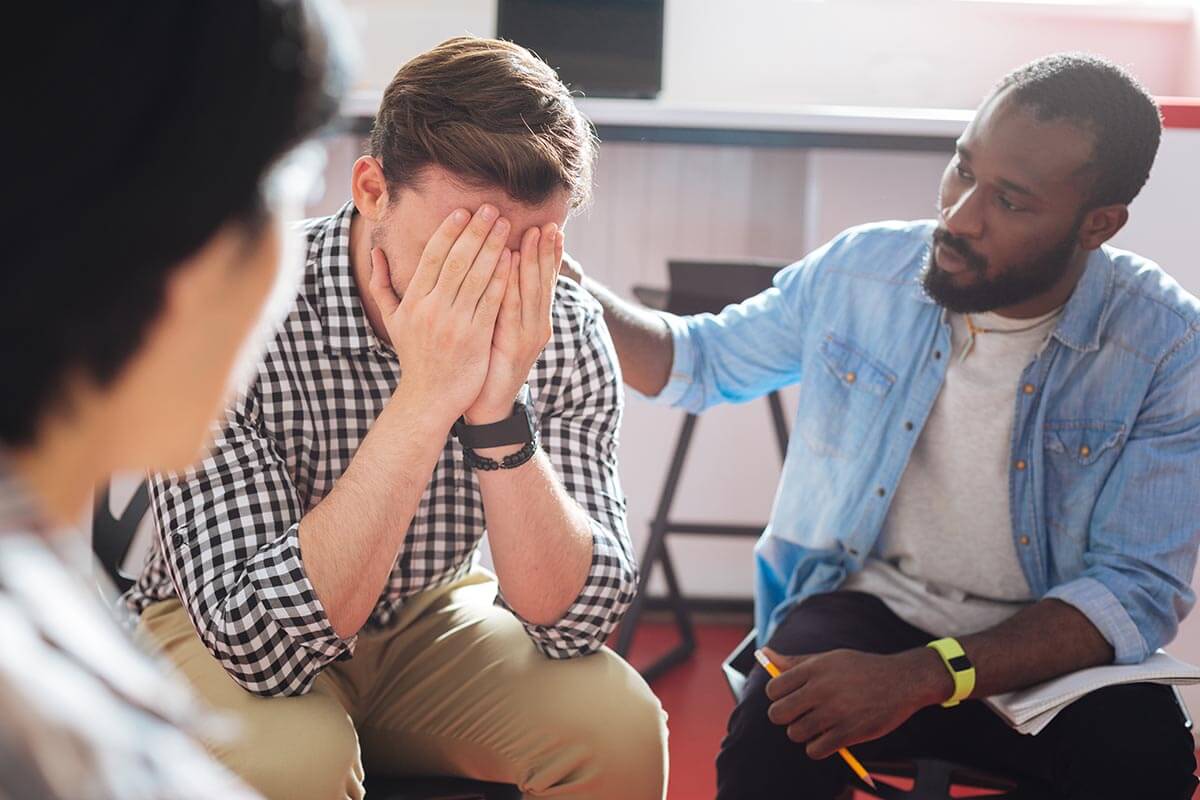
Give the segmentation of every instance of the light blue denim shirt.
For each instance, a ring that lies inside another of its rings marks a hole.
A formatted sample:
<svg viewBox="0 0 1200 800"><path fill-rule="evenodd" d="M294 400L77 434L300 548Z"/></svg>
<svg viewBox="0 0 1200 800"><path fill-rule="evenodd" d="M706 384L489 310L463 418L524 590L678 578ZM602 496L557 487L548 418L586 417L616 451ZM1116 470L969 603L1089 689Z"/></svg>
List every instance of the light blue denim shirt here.
<svg viewBox="0 0 1200 800"><path fill-rule="evenodd" d="M1050 340L1013 387L1014 416L1009 487L1011 523L1018 556L1034 596L1059 598L1082 611L1114 647L1117 663L1136 663L1171 640L1195 599L1190 584L1200 539L1200 302L1154 264L1132 254L1105 246L1094 253ZM671 379L657 400L695 412L720 402L743 402L790 384L801 383L794 429L768 527L756 546L756 621L762 641L795 603L810 595L835 589L873 550L898 484L944 380L952 340L945 314L922 290L920 280L934 225L927 222L877 224L852 229L778 274L773 288L717 314L668 319L675 345Z"/></svg>

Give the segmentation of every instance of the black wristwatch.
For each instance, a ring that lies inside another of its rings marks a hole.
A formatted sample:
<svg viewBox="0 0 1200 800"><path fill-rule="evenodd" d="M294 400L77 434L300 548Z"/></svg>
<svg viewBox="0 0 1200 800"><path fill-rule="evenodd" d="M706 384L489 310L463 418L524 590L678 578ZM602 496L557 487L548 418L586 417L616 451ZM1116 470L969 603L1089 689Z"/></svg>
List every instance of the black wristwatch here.
<svg viewBox="0 0 1200 800"><path fill-rule="evenodd" d="M466 463L472 469L486 470L511 469L520 466L530 460L536 452L539 443L538 430L529 388L525 384L514 403L512 414L506 419L493 423L475 426L467 424L464 418L460 417L453 427L453 433L463 447ZM498 461L478 455L475 450L522 444L522 449Z"/></svg>

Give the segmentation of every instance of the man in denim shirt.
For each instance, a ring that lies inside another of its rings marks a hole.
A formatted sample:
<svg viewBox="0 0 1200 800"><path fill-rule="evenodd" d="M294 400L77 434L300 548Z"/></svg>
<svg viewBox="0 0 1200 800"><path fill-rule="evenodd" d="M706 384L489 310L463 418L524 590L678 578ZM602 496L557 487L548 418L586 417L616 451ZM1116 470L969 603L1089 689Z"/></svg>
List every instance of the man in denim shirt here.
<svg viewBox="0 0 1200 800"><path fill-rule="evenodd" d="M1200 303L1153 263L1105 245L1123 226L1153 163L1162 130L1157 106L1133 77L1108 62L1084 56L1051 56L1020 68L1002 80L967 127L942 178L936 221L876 224L852 229L779 274L772 289L718 314L683 318L637 310L589 279L584 284L603 302L627 382L642 393L695 412L722 401L741 402L800 381L799 411L769 526L756 548L756 623L784 675L772 681L756 668L733 715L718 762L720 799L802 792L805 798L833 798L851 775L834 751L850 745L866 760L936 756L1020 777L1054 798L1190 798L1195 785L1192 743L1169 688L1148 683L1101 689L1070 706L1036 737L1017 734L979 702L942 704L1014 690L1095 665L1137 663L1171 640L1195 600L1190 585L1200 533Z"/></svg>

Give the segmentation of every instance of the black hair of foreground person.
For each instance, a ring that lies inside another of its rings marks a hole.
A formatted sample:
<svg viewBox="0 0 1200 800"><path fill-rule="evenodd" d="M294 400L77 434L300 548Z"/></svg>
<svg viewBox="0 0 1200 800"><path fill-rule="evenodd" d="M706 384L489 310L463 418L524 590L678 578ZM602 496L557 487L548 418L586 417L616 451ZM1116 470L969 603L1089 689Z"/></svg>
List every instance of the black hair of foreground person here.
<svg viewBox="0 0 1200 800"><path fill-rule="evenodd" d="M9 124L2 216L9 226L0 273L0 373L5 379L0 409L0 447L30 445L46 412L69 401L63 387L69 376L80 376L104 389L134 354L160 309L168 277L220 229L230 223L244 227L250 243L267 219L259 185L274 161L333 117L345 82L343 66L310 4L277 0L227 0L223 2L120 2L29 5L21 16L29 37L10 68Z"/></svg>

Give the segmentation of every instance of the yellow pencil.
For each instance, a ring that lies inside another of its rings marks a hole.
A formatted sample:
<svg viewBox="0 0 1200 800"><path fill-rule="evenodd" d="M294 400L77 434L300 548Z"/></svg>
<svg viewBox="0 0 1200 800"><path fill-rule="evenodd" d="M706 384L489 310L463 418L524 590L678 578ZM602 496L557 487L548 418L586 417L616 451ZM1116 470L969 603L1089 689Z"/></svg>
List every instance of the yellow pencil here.
<svg viewBox="0 0 1200 800"><path fill-rule="evenodd" d="M839 748L837 752L858 777L872 788L876 788L875 783L867 771L854 755L846 748ZM781 674L779 669L762 650L756 650L754 654L756 659L773 679Z"/></svg>

